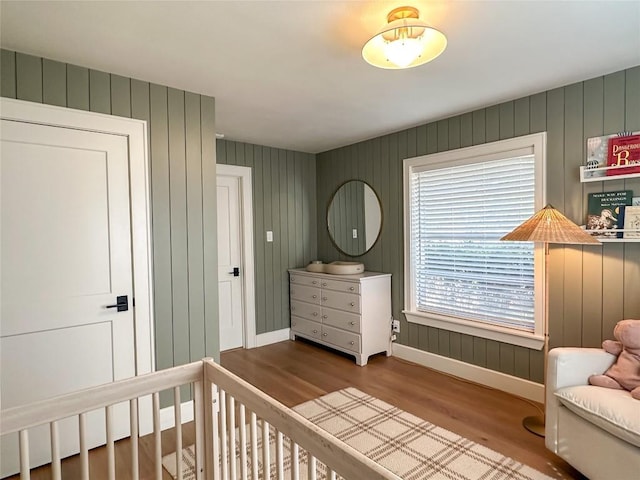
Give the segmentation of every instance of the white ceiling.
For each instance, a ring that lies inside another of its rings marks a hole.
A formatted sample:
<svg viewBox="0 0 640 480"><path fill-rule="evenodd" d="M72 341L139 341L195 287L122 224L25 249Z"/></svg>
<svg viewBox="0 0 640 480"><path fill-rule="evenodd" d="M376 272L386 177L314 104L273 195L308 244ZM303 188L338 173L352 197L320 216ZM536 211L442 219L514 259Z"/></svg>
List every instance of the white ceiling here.
<svg viewBox="0 0 640 480"><path fill-rule="evenodd" d="M640 1L349 1L277 1L39 2L1 1L1 47L216 97L217 130L229 139L309 152L319 152L490 105L634 66L640 64ZM413 69L398 71L379 70L365 63L361 56L361 45L384 24L388 10L406 4L417 6L422 18L448 35L448 49L435 61Z"/></svg>

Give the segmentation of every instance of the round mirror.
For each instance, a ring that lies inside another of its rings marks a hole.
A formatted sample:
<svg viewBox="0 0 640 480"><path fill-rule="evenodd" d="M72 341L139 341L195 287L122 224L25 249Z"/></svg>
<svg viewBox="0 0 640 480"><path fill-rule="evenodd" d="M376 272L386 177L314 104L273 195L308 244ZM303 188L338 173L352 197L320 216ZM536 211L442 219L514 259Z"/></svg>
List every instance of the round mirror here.
<svg viewBox="0 0 640 480"><path fill-rule="evenodd" d="M329 204L327 211L327 226L330 237L336 247L343 253L350 256L360 256L367 252L375 243L380 233L382 224L382 212L380 202L374 190L365 181L355 180L344 182L335 192Z"/></svg>

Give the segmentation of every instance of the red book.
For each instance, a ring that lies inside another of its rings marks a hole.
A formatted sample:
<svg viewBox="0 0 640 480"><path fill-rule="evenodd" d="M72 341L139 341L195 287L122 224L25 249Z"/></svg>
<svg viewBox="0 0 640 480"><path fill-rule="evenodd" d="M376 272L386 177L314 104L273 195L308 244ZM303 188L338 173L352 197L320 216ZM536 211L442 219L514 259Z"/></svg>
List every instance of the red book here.
<svg viewBox="0 0 640 480"><path fill-rule="evenodd" d="M608 139L608 144L607 167L615 166L619 168L613 168L606 171L606 175L620 175L625 174L640 173L640 134L634 134L636 135L616 136Z"/></svg>

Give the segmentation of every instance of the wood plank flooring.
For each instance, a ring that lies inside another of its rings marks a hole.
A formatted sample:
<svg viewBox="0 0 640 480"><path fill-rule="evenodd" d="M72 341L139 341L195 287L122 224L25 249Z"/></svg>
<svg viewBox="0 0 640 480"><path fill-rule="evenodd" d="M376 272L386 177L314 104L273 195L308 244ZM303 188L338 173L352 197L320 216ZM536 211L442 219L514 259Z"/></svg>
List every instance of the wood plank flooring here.
<svg viewBox="0 0 640 480"><path fill-rule="evenodd" d="M223 366L286 405L290 407L333 391L352 386L439 426L447 429L532 467L554 478L569 479L585 479L582 475L544 446L544 439L526 431L521 424L523 417L537 415L542 411L542 405L496 390L462 380L392 357L376 354L365 367L357 366L352 357L300 340L283 342L251 350L239 349L222 353L221 360Z"/></svg>
<svg viewBox="0 0 640 480"><path fill-rule="evenodd" d="M352 386L439 426L445 428L532 467L554 478L561 479L585 479L582 475L561 459L545 448L543 439L528 432L521 425L522 418L540 413L542 406L505 393L459 379L392 357L373 356L366 367L357 366L352 357L303 341L287 341L251 350L239 349L222 353L221 362L224 367L290 407L333 391ZM140 479L154 479L154 438L150 435L140 439ZM116 479L123 480L130 479L130 439L116 442ZM100 447L90 451L91 480L107 479L107 462L106 447ZM79 479L79 457L75 456L62 461L63 479ZM174 433L172 428L162 433L162 451L164 455L174 451ZM31 479L38 480L51 478L49 465L32 470ZM184 424L183 429L184 446L193 443L193 424ZM163 479L170 480L168 473L163 469Z"/></svg>

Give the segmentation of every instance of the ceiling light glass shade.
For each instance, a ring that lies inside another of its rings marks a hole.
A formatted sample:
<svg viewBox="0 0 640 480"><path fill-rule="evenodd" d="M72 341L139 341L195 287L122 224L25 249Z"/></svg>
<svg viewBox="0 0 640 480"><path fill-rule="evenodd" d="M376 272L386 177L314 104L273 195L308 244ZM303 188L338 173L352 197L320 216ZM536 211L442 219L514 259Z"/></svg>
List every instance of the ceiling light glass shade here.
<svg viewBox="0 0 640 480"><path fill-rule="evenodd" d="M418 10L412 7L401 7L391 11L387 18L389 23L365 44L362 51L363 58L370 64L380 68L389 69L398 69L409 68L424 64L436 58L446 49L447 39L443 33L418 19Z"/></svg>

